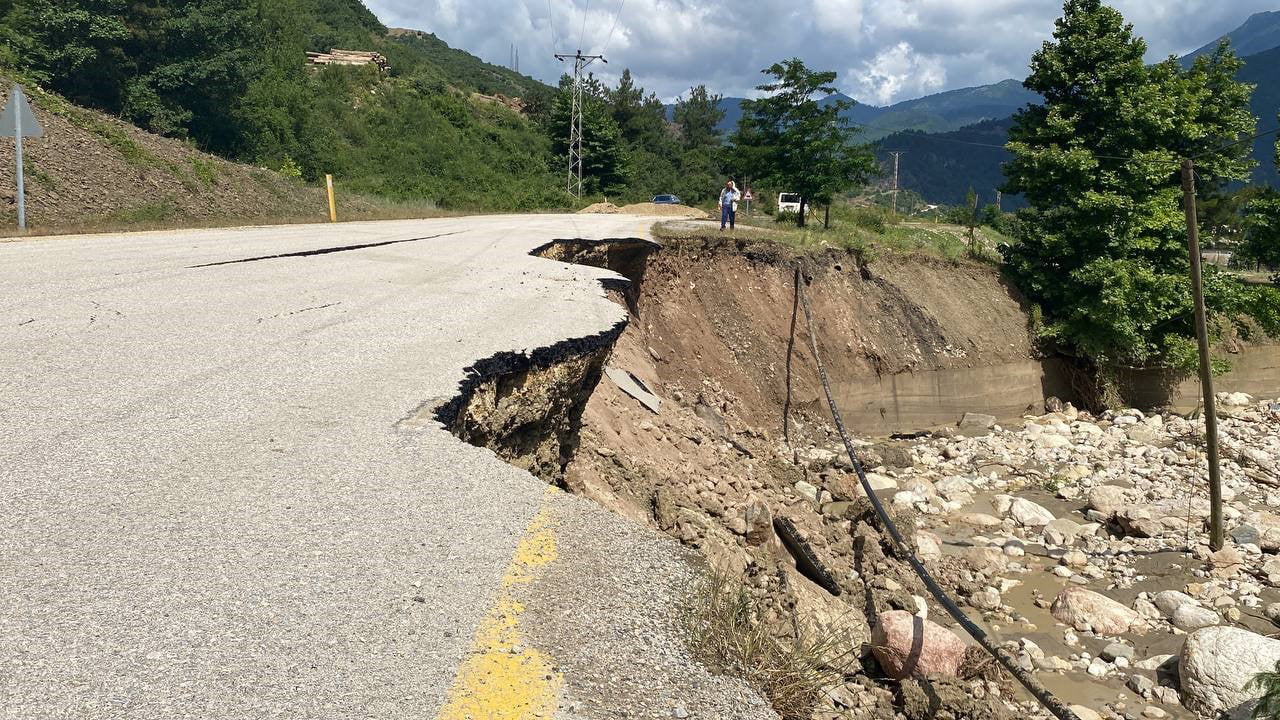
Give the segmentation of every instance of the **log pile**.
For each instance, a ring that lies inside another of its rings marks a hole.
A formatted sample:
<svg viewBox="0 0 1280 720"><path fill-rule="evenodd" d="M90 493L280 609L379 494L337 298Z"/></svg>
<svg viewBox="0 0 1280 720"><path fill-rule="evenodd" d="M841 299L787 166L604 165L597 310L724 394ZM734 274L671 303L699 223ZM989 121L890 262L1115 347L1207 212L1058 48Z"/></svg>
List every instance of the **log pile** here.
<svg viewBox="0 0 1280 720"><path fill-rule="evenodd" d="M332 49L329 53L307 52L307 64L316 65L350 65L354 66L367 65L376 65L384 72L390 70L390 64L379 52Z"/></svg>

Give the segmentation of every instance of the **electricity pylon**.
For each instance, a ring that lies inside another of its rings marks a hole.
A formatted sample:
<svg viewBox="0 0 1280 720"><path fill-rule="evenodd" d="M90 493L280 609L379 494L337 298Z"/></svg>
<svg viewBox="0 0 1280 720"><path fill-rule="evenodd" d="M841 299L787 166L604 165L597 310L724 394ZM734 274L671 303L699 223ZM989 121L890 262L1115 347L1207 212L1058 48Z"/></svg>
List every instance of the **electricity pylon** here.
<svg viewBox="0 0 1280 720"><path fill-rule="evenodd" d="M580 49L574 55L556 54L555 56L559 61L574 60L574 72L568 154L568 170L567 191L578 197L582 197L583 152L582 148L583 132L583 70L596 60L607 63L606 59L601 55L583 55Z"/></svg>

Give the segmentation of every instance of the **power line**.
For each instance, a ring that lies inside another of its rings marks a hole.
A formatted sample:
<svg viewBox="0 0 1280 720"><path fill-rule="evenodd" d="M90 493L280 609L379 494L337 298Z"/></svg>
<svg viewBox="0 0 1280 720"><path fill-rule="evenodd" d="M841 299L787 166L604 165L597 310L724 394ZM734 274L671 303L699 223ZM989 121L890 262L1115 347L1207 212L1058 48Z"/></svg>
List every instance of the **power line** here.
<svg viewBox="0 0 1280 720"><path fill-rule="evenodd" d="M590 0L586 0L583 11L582 24L578 46L579 51L580 53L583 46L583 41L585 37L585 28L587 23L590 4Z"/></svg>
<svg viewBox="0 0 1280 720"><path fill-rule="evenodd" d="M870 485L863 466L850 438L833 395L828 374L818 349L812 310L805 286L807 280L797 266L794 275L795 290L802 306L814 361L831 415L846 452L883 531L891 540L895 556L909 564L926 589L951 617L1031 693L1048 711L1061 720L1079 720L1079 716L1039 682L1033 674L1022 669L1008 652L996 645L984 630L971 620L942 588L915 555Z"/></svg>
<svg viewBox="0 0 1280 720"><path fill-rule="evenodd" d="M615 18L602 50L602 54L607 53L610 44L618 23L621 14L625 6L626 0L621 0L618 11L615 14Z"/></svg>
<svg viewBox="0 0 1280 720"><path fill-rule="evenodd" d="M552 4L552 0L547 0L548 16L549 25L553 36L553 42L552 47L554 48L558 47L560 43L556 29Z"/></svg>
<svg viewBox="0 0 1280 720"><path fill-rule="evenodd" d="M1250 138L1240 140L1200 154L1189 159L1194 161L1207 155L1222 151L1241 144L1250 143L1270 135L1280 133L1280 127L1258 134Z"/></svg>

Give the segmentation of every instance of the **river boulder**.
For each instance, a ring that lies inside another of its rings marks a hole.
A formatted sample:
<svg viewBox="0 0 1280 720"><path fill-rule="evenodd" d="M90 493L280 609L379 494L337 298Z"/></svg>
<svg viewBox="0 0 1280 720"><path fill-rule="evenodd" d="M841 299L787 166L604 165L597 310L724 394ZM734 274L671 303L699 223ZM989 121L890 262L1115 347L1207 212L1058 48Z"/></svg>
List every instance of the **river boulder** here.
<svg viewBox="0 0 1280 720"><path fill-rule="evenodd" d="M1119 635L1127 632L1140 633L1146 631L1146 624L1137 612L1116 601L1097 593L1078 586L1068 586L1062 590L1051 606L1051 614L1059 621L1079 631L1091 630L1097 634L1108 635Z"/></svg>
<svg viewBox="0 0 1280 720"><path fill-rule="evenodd" d="M1252 678L1260 672L1273 671L1280 658L1280 640L1275 640L1240 628L1225 626L1203 628L1189 635L1179 656L1179 673L1183 702L1188 708L1209 716L1225 713L1234 718L1247 718L1261 691L1245 689Z"/></svg>
<svg viewBox="0 0 1280 720"><path fill-rule="evenodd" d="M898 680L913 676L936 675L956 677L968 645L950 629L904 611L897 610L882 613L872 633L872 652L888 676Z"/></svg>

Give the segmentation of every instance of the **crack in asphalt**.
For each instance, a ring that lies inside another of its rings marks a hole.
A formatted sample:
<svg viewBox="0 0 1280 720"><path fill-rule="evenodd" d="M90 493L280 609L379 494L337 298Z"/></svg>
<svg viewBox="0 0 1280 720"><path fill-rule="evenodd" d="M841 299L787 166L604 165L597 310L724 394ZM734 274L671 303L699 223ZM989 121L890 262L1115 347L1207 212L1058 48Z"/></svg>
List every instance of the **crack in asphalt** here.
<svg viewBox="0 0 1280 720"><path fill-rule="evenodd" d="M325 248L253 257L234 260L220 261L189 266L185 269L195 269L276 259L314 256L379 247L439 238L459 234L467 231L456 231L434 235L397 240L385 241Z"/></svg>

